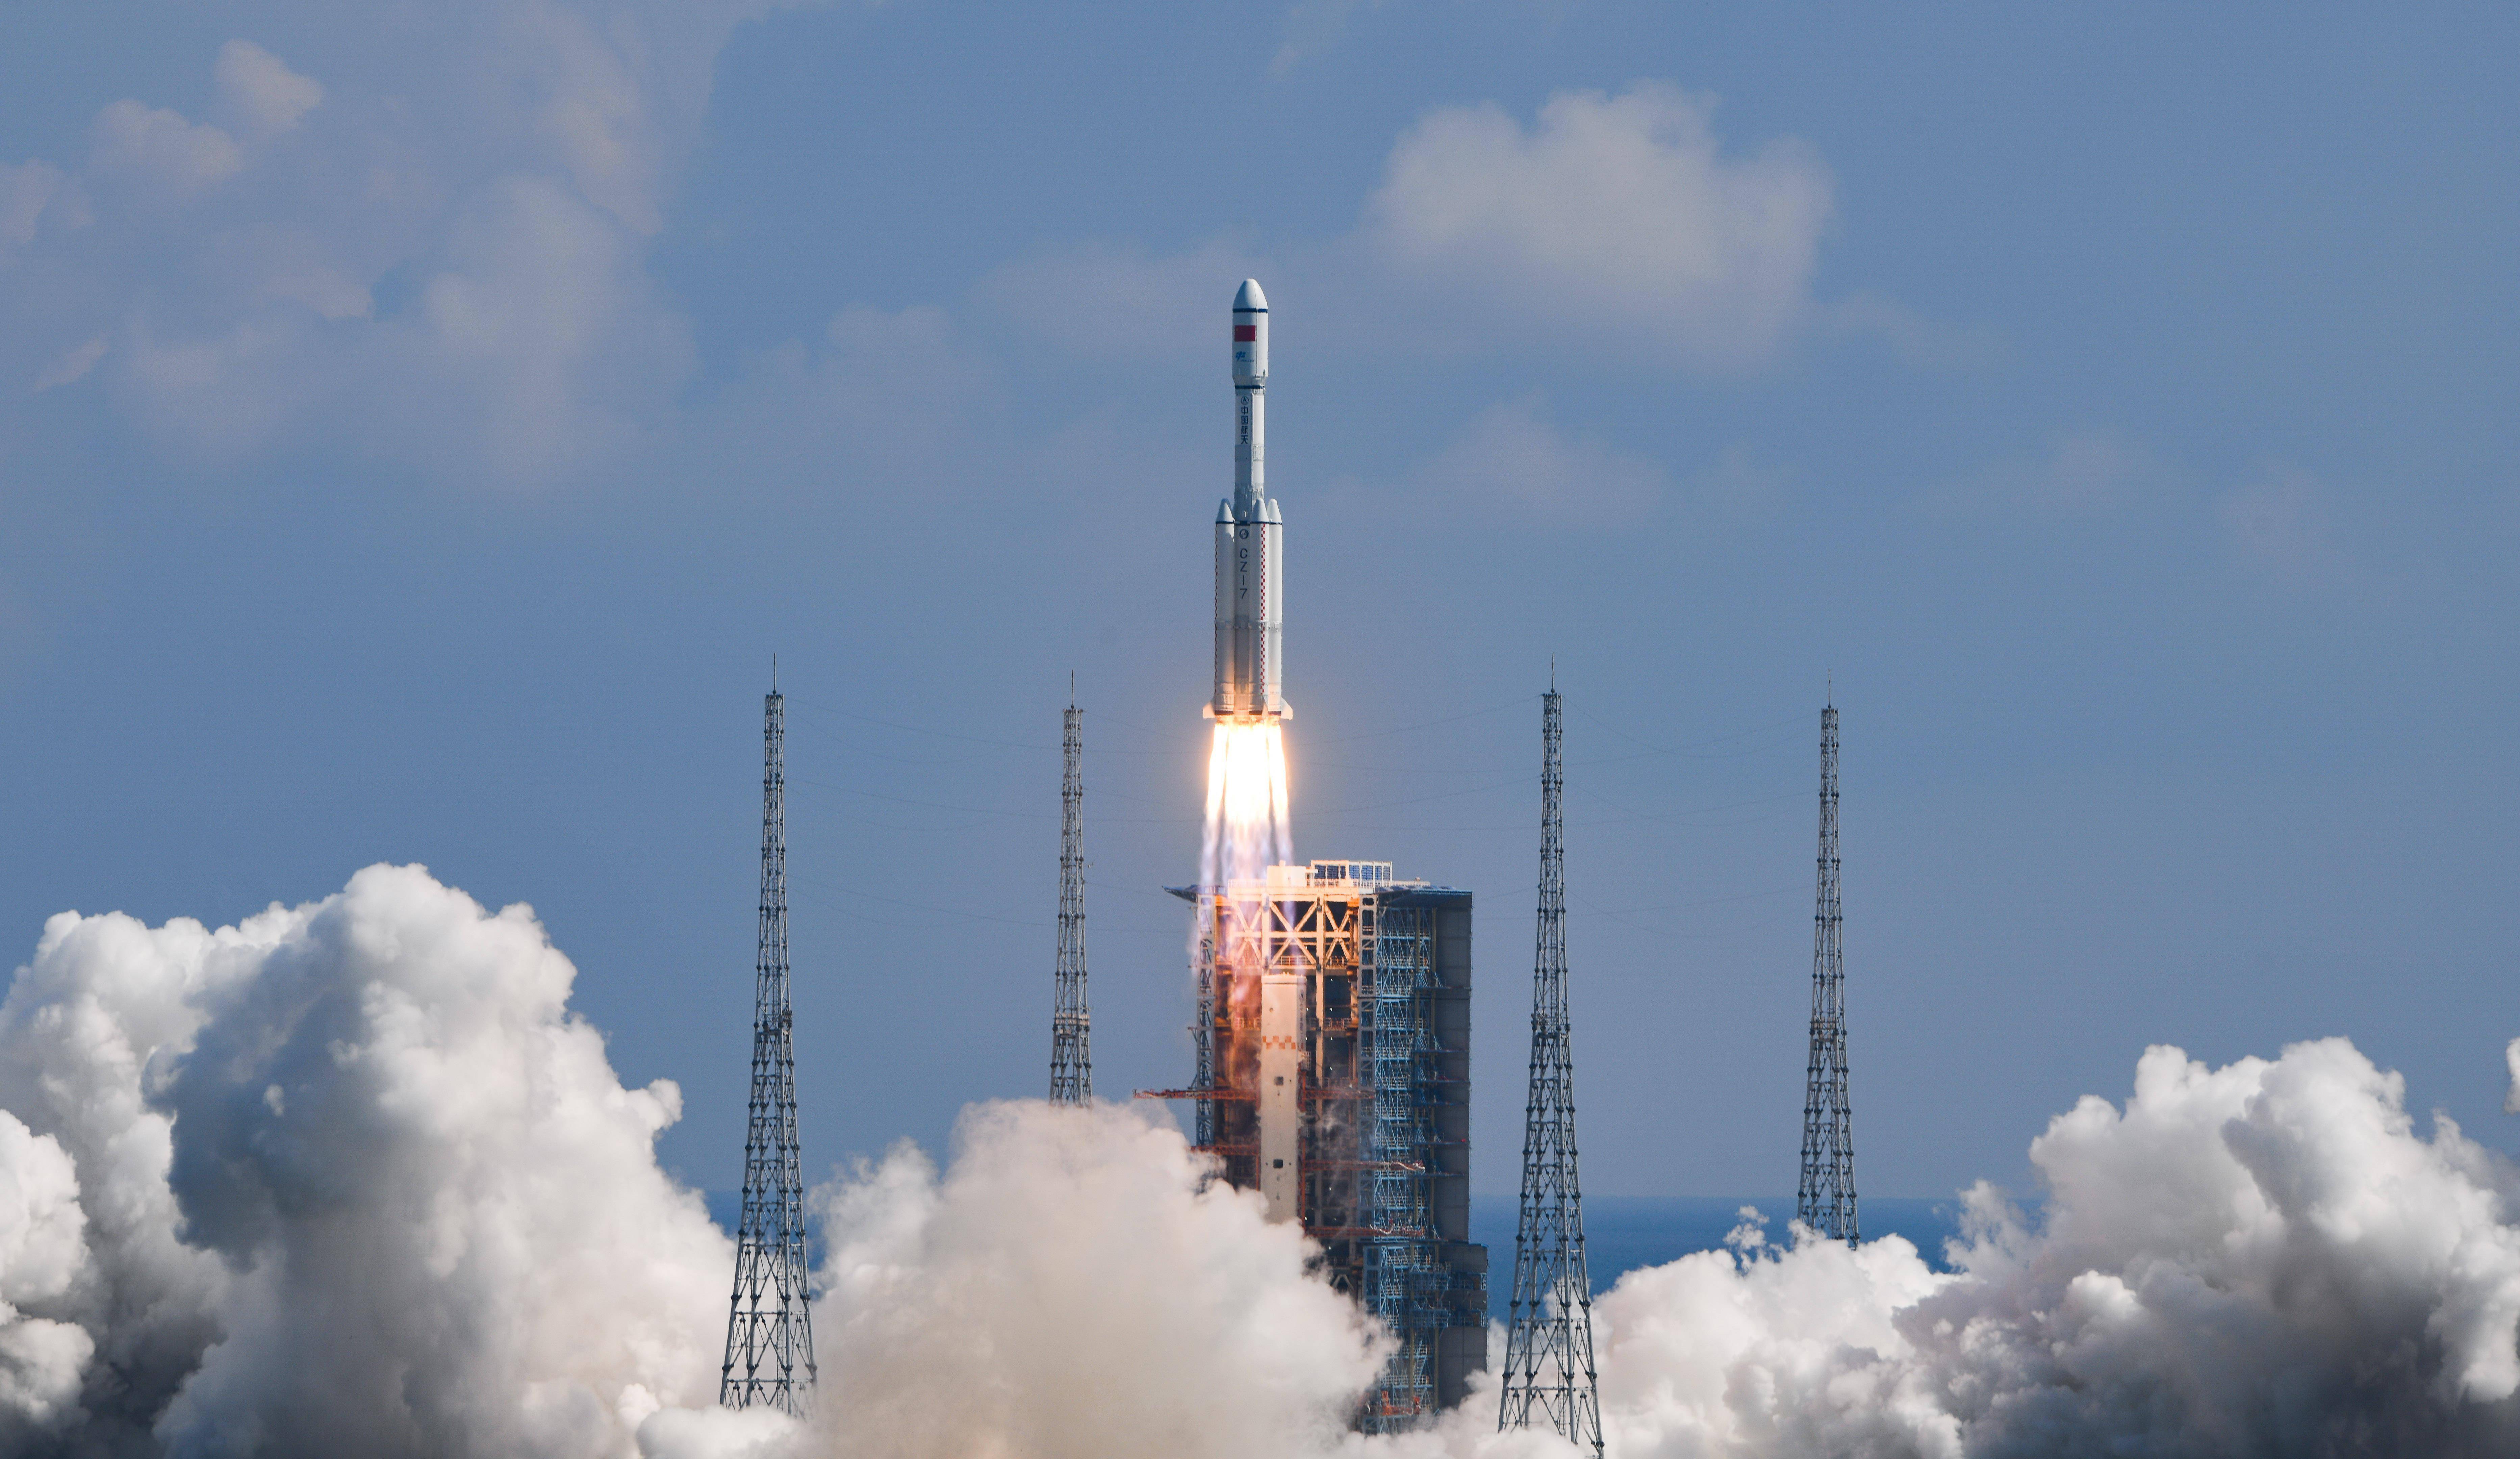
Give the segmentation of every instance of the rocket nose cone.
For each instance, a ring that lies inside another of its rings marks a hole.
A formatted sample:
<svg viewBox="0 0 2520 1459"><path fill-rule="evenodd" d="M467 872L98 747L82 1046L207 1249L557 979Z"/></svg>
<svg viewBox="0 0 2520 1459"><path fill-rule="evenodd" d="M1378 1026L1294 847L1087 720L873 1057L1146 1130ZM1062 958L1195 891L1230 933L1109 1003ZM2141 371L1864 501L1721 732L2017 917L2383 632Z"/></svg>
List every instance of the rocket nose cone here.
<svg viewBox="0 0 2520 1459"><path fill-rule="evenodd" d="M1256 280L1246 279L1242 283L1236 296L1233 307L1238 311L1254 311L1265 312L1268 307L1264 293Z"/></svg>

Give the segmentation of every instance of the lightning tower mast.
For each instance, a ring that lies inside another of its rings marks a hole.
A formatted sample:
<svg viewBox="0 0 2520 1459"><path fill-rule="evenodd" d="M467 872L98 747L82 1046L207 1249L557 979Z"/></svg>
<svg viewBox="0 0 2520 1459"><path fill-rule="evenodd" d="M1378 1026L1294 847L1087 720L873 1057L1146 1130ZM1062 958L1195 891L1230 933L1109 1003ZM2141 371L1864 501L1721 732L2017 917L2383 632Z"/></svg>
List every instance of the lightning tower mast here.
<svg viewBox="0 0 2520 1459"><path fill-rule="evenodd" d="M1590 1321L1590 1290L1578 1177L1564 925L1561 738L1563 707L1553 684L1543 699L1542 839L1528 1103L1500 1430L1547 1426L1584 1452L1600 1459L1602 1440Z"/></svg>
<svg viewBox="0 0 2520 1459"><path fill-rule="evenodd" d="M796 1116L788 938L784 820L784 700L776 689L765 698L763 822L756 973L756 1002L743 1191L720 1403L732 1407L768 1406L801 1418L808 1410L817 1375L810 1324L807 1252Z"/></svg>
<svg viewBox="0 0 2520 1459"><path fill-rule="evenodd" d="M1086 1105L1092 1100L1083 889L1085 865L1082 850L1081 710L1074 706L1071 686L1071 705L1064 710L1061 844L1050 1101L1056 1105Z"/></svg>
<svg viewBox="0 0 2520 1459"><path fill-rule="evenodd" d="M1854 1244L1859 1240L1857 1196L1854 1179L1842 961L1838 814L1838 716L1832 703L1822 711L1822 764L1813 1001L1806 1110L1796 1219L1826 1237Z"/></svg>

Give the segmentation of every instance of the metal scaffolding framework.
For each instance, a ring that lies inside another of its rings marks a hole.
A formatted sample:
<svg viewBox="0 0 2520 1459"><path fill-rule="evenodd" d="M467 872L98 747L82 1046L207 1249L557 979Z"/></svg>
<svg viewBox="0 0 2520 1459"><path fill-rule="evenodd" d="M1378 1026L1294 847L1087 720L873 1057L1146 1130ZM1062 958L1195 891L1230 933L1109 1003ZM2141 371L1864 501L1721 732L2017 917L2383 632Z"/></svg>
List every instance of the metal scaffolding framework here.
<svg viewBox="0 0 2520 1459"><path fill-rule="evenodd" d="M1083 887L1085 866L1082 847L1081 710L1072 704L1064 710L1061 842L1050 1101L1056 1105L1090 1105L1092 1087Z"/></svg>
<svg viewBox="0 0 2520 1459"><path fill-rule="evenodd" d="M1543 699L1542 828L1528 1104L1499 1430L1545 1426L1598 1459L1603 1445L1590 1316L1590 1290L1578 1173L1565 940L1562 825L1561 699L1552 686Z"/></svg>
<svg viewBox="0 0 2520 1459"><path fill-rule="evenodd" d="M732 1407L768 1406L801 1418L810 1408L816 1374L810 1320L809 1267L796 1118L784 834L784 702L774 683L765 700L763 819L754 1032L742 1200L720 1403Z"/></svg>
<svg viewBox="0 0 2520 1459"><path fill-rule="evenodd" d="M1224 1001L1219 996L1220 971L1217 958L1218 903L1213 895L1195 895L1193 917L1198 959L1193 968L1196 1006L1192 1028L1194 1064L1191 1089L1201 1092L1194 1105L1193 1143L1200 1150L1214 1151L1222 1138L1220 1111L1215 1095L1229 1092L1219 1079L1216 1044L1217 1021L1224 1016Z"/></svg>
<svg viewBox="0 0 2520 1459"><path fill-rule="evenodd" d="M1838 715L1832 704L1822 712L1822 764L1813 1002L1806 1108L1796 1219L1827 1238L1859 1242L1845 1018L1838 816Z"/></svg>
<svg viewBox="0 0 2520 1459"><path fill-rule="evenodd" d="M1191 1086L1140 1095L1194 1101L1197 1142L1229 1184L1267 1191L1280 1167L1262 1155L1270 1091L1260 1076L1269 981L1299 979L1297 1130L1290 1213L1320 1245L1323 1277L1387 1325L1397 1341L1391 1359L1353 1416L1362 1432L1392 1433L1419 1427L1467 1394L1472 1375L1486 1367L1486 1249L1468 1239L1470 893L1392 879L1388 863L1339 860L1274 868L1268 880L1173 889L1195 906L1196 1067Z"/></svg>
<svg viewBox="0 0 2520 1459"><path fill-rule="evenodd" d="M1424 908L1383 907L1370 942L1370 964L1359 969L1367 992L1362 1004L1366 1084L1370 1091L1358 1226L1362 1231L1362 1299L1365 1309L1387 1324L1399 1342L1362 1414L1360 1428L1369 1433L1395 1432L1422 1423L1437 1407L1432 1359L1435 1334L1451 1320L1445 1298L1450 1274L1430 1248L1432 1220L1426 1169L1434 1137L1421 1105L1423 1065L1435 1050L1424 1008L1434 984L1433 915Z"/></svg>

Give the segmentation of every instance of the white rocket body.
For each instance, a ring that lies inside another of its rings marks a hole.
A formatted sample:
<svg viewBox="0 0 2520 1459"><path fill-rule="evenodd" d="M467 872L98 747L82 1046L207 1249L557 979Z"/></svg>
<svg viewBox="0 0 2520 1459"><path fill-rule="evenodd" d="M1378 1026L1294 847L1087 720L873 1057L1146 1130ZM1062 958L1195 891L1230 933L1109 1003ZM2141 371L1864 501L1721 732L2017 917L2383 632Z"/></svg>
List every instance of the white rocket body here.
<svg viewBox="0 0 2520 1459"><path fill-rule="evenodd" d="M1283 694L1283 527L1277 504L1267 496L1265 486L1265 391L1268 369L1268 306L1257 281L1244 280L1233 307L1233 373L1236 389L1236 479L1234 495L1221 503L1215 525L1215 686L1207 715L1222 720L1253 722L1289 716Z"/></svg>

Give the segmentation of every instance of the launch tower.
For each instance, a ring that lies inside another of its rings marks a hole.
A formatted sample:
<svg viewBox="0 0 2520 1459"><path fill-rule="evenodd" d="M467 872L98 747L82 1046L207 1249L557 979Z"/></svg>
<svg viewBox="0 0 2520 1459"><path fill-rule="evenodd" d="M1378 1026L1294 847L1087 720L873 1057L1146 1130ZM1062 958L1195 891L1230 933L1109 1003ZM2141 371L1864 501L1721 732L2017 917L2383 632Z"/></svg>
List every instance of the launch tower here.
<svg viewBox="0 0 2520 1459"><path fill-rule="evenodd" d="M774 684L765 701L763 820L756 969L756 1000L742 1202L720 1401L731 1408L766 1405L800 1418L807 1412L816 1379L793 1066L784 839L784 701Z"/></svg>
<svg viewBox="0 0 2520 1459"><path fill-rule="evenodd" d="M1062 824L1050 1099L1056 1105L1091 1104L1090 1025L1087 992L1082 840L1081 710L1074 705L1072 700L1063 716Z"/></svg>
<svg viewBox="0 0 2520 1459"><path fill-rule="evenodd" d="M1832 704L1822 711L1822 775L1820 796L1815 955L1806 1111L1796 1218L1824 1236L1853 1244L1859 1240L1857 1197L1854 1176L1841 937L1838 822L1838 717Z"/></svg>
<svg viewBox="0 0 2520 1459"><path fill-rule="evenodd" d="M1582 1214L1572 1081L1571 1022L1567 992L1562 820L1562 700L1552 685L1543 700L1542 825L1528 1100L1500 1430L1546 1426L1597 1459L1603 1448L1590 1315L1590 1283Z"/></svg>
<svg viewBox="0 0 2520 1459"><path fill-rule="evenodd" d="M1195 1084L1161 1096L1194 1101L1197 1145L1217 1157L1229 1183L1261 1192L1270 1219L1296 1221L1323 1246L1330 1281L1390 1326L1402 1342L1359 1421L1367 1433L1409 1429L1461 1400L1486 1360L1486 1249L1468 1241L1471 893L1394 878L1388 862L1322 860L1270 868L1266 880L1172 889L1195 908Z"/></svg>

